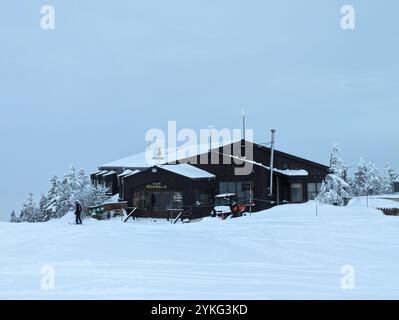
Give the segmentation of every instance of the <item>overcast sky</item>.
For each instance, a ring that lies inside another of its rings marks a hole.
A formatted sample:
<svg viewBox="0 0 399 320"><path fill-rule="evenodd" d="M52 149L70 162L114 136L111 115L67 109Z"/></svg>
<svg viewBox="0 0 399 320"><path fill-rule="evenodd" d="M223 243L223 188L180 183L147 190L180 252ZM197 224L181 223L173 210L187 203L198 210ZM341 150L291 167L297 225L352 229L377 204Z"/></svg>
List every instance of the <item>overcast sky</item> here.
<svg viewBox="0 0 399 320"><path fill-rule="evenodd" d="M71 163L92 172L99 164L142 151L145 147L144 134L150 128L166 128L167 120L176 120L179 129L188 127L198 130L212 124L217 128L240 128L240 109L244 105L249 127L255 129L255 141L266 141L271 127L277 128L277 149L327 164L332 142L340 143L343 157L347 164L356 164L361 156L382 166L387 162L399 169L399 96L398 19L399 3L395 1L295 0L287 1L245 0L117 0L113 1L97 0L3 0L0 4L0 132L1 153L0 217L6 219L12 209L19 210L30 190L38 197L47 190L49 178L54 174L62 175ZM348 3L354 5L356 12L356 30L346 32L340 28L341 6ZM45 31L40 28L41 6L49 3L55 7L56 29Z"/></svg>

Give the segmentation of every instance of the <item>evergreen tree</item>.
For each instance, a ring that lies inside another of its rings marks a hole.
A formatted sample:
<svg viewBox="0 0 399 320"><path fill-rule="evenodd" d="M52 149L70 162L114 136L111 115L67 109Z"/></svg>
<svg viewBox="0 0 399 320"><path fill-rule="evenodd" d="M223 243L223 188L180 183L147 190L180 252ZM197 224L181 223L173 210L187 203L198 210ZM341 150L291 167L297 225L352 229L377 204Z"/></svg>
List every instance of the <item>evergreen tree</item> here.
<svg viewBox="0 0 399 320"><path fill-rule="evenodd" d="M345 181L347 178L347 169L344 167L342 159L337 156L340 150L337 144L334 144L330 163L329 173L326 177L322 185L320 193L317 199L322 203L334 205L341 206L345 205L345 199L350 197L350 185Z"/></svg>
<svg viewBox="0 0 399 320"><path fill-rule="evenodd" d="M382 179L381 175L379 171L376 167L374 162L370 162L369 165L369 177L370 193L368 194L374 195L378 195L383 193L383 186Z"/></svg>
<svg viewBox="0 0 399 320"><path fill-rule="evenodd" d="M383 189L383 193L392 193L393 191L393 185L395 181L399 178L399 173L395 170L391 168L389 164L386 164L382 177L382 182L383 186L382 189Z"/></svg>
<svg viewBox="0 0 399 320"><path fill-rule="evenodd" d="M53 176L50 181L50 188L47 195L47 206L45 210L46 210L46 216L49 215L49 219L56 218L57 218L57 213L60 206L60 200L59 196L60 184L59 180L57 176Z"/></svg>
<svg viewBox="0 0 399 320"><path fill-rule="evenodd" d="M38 222L37 218L38 214L38 209L34 200L33 194L31 193L30 193L28 198L28 202L23 204L23 207L21 211L20 220L23 222Z"/></svg>
<svg viewBox="0 0 399 320"><path fill-rule="evenodd" d="M51 216L51 212L52 211L48 210L48 201L47 197L43 194L42 195L39 204L39 214L40 220L38 217L38 221L43 222L50 220Z"/></svg>
<svg viewBox="0 0 399 320"><path fill-rule="evenodd" d="M361 157L359 164L355 173L354 174L354 183L355 195L357 196L376 195L380 194L384 192L384 186L383 179L380 173L373 162L366 163Z"/></svg>
<svg viewBox="0 0 399 320"><path fill-rule="evenodd" d="M360 160L356 170L354 174L354 182L353 180L354 194L357 196L362 196L367 194L367 192L366 187L368 178L367 176L368 174L368 170L367 165L363 158L360 158Z"/></svg>
<svg viewBox="0 0 399 320"><path fill-rule="evenodd" d="M13 212L10 214L10 220L8 220L12 223L16 223L20 222L16 215L15 211L11 211Z"/></svg>

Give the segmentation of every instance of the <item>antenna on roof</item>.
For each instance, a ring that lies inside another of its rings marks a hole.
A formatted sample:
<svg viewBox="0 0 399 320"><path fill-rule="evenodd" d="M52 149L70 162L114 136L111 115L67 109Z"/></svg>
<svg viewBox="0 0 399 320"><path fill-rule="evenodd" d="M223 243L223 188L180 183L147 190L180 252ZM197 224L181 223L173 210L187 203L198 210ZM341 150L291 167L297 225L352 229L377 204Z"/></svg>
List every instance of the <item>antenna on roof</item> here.
<svg viewBox="0 0 399 320"><path fill-rule="evenodd" d="M246 136L245 132L246 128L246 125L245 112L243 108L241 108L242 120L242 138L245 142Z"/></svg>
<svg viewBox="0 0 399 320"><path fill-rule="evenodd" d="M213 150L212 149L212 131L214 128L214 126L210 125L208 125L209 139L209 151Z"/></svg>

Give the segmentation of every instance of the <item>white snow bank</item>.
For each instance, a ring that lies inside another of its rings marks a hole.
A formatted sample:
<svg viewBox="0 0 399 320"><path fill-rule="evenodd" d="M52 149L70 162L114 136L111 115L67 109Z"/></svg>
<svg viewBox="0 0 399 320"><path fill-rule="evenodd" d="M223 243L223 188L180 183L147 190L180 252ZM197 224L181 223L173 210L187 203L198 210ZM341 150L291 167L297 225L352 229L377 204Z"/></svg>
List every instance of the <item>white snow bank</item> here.
<svg viewBox="0 0 399 320"><path fill-rule="evenodd" d="M399 217L384 216L380 211L359 205L341 208L324 205L319 206L316 217L316 201L304 204L279 206L270 210L224 221L208 217L199 223L171 225L163 220L154 223L150 218L123 223L118 219L107 221L85 220L82 226L68 225L74 218L73 213L59 220L37 224L20 224L0 223L0 299L325 299L399 299L398 261L399 257ZM55 272L55 290L41 290L42 266L51 266ZM355 272L355 288L350 290L341 289L342 267L351 265Z"/></svg>
<svg viewBox="0 0 399 320"><path fill-rule="evenodd" d="M368 197L358 197L354 198L349 202L348 206L351 207L367 207L367 205L371 208L399 208L399 198L398 196L386 195L388 196L371 196L367 198ZM398 201L394 201L394 199L397 199Z"/></svg>

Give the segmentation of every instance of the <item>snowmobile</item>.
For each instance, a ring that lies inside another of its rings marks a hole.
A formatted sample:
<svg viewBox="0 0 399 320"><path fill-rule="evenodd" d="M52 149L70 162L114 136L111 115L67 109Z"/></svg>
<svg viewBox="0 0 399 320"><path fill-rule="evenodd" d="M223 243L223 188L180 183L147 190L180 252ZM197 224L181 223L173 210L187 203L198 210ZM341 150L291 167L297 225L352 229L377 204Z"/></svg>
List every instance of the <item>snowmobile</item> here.
<svg viewBox="0 0 399 320"><path fill-rule="evenodd" d="M228 217L234 218L237 217L241 217L246 210L246 205L239 204L237 195L232 193L227 194L220 194L215 196L215 204L214 208L212 212L212 217L218 217L222 219L226 219Z"/></svg>

